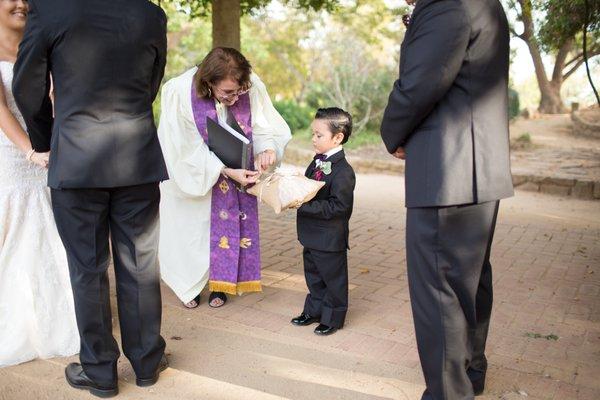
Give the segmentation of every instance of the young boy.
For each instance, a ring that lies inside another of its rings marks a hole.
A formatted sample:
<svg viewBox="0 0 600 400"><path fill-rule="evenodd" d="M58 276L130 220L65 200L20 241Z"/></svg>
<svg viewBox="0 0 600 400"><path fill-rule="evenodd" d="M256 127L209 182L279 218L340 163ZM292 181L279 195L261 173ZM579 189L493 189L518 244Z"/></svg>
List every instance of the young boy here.
<svg viewBox="0 0 600 400"><path fill-rule="evenodd" d="M348 277L347 256L349 229L349 221L353 208L353 193L355 185L355 173L346 159L342 145L348 141L352 131L352 119L350 114L340 108L325 108L318 110L311 126L313 134L312 143L316 153L315 158L306 171L306 176L326 183L313 200L302 205L297 212L297 227L298 239L304 247L303 253L305 277L309 292L306 298L303 312L291 321L293 325L306 326L320 321L314 332L319 335L330 335L343 327L348 306Z"/></svg>

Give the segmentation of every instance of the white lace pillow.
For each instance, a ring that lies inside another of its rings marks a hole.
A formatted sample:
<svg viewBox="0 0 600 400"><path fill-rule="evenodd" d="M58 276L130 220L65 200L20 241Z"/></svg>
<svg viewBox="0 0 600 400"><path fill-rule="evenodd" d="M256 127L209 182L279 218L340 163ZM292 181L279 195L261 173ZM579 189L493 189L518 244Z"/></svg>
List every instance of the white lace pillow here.
<svg viewBox="0 0 600 400"><path fill-rule="evenodd" d="M317 193L325 184L325 182L313 180L305 177L301 172L296 169L290 168L278 168L276 171L269 175L247 190L247 192L257 197L262 202L272 207L277 214L286 209L297 206L309 201L315 197Z"/></svg>

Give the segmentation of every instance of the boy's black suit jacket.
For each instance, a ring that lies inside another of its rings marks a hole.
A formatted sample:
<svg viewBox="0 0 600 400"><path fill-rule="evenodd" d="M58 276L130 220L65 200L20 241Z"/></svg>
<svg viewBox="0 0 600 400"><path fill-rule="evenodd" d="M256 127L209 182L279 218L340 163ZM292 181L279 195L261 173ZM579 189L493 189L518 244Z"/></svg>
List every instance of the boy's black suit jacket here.
<svg viewBox="0 0 600 400"><path fill-rule="evenodd" d="M297 211L297 227L298 239L304 247L316 250L332 252L345 251L349 246L349 221L353 208L353 193L355 186L355 175L342 150L324 161L332 163L331 173L323 176L324 186L311 201L302 205ZM313 161L307 169L305 175L311 179L317 163Z"/></svg>

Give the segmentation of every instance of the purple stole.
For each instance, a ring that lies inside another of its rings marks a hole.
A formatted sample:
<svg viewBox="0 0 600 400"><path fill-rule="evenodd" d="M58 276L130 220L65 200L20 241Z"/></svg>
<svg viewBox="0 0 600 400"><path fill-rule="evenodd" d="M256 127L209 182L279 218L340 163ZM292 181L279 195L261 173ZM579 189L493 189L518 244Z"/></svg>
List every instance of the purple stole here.
<svg viewBox="0 0 600 400"><path fill-rule="evenodd" d="M239 294L245 292L261 291L261 281L258 212L257 198L249 194L240 192L236 187L234 181L221 175L212 189L210 239L209 291L224 292L230 294ZM214 99L204 99L197 96L193 84L191 91L193 116L198 130L205 143L208 143L208 134L206 126L206 116L218 121ZM251 111L249 93L240 96L234 105L229 107L229 111L236 120L248 139L252 142ZM252 154L250 162L255 162Z"/></svg>

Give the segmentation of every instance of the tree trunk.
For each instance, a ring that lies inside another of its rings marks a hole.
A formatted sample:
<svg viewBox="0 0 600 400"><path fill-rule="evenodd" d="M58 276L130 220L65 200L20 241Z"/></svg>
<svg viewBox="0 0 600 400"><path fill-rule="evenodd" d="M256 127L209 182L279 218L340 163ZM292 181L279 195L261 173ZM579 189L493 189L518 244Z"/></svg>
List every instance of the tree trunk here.
<svg viewBox="0 0 600 400"><path fill-rule="evenodd" d="M558 114L567 113L567 110L565 106L560 93L562 82L558 84L552 83L554 82L550 82L546 85L540 85L541 98L539 106L539 112L546 114Z"/></svg>
<svg viewBox="0 0 600 400"><path fill-rule="evenodd" d="M540 113L549 114L567 113L567 110L562 100L560 93L563 81L563 72L567 55L573 47L573 40L567 40L563 45L559 51L553 71L552 80L548 79L539 46L535 37L534 30L534 22L531 11L532 7L531 0L519 0L522 11L521 15L524 27L524 33L518 36L526 43L531 54L539 89L541 94L541 99L538 109Z"/></svg>
<svg viewBox="0 0 600 400"><path fill-rule="evenodd" d="M212 27L213 47L231 47L240 50L240 25L241 11L240 0L212 0Z"/></svg>

